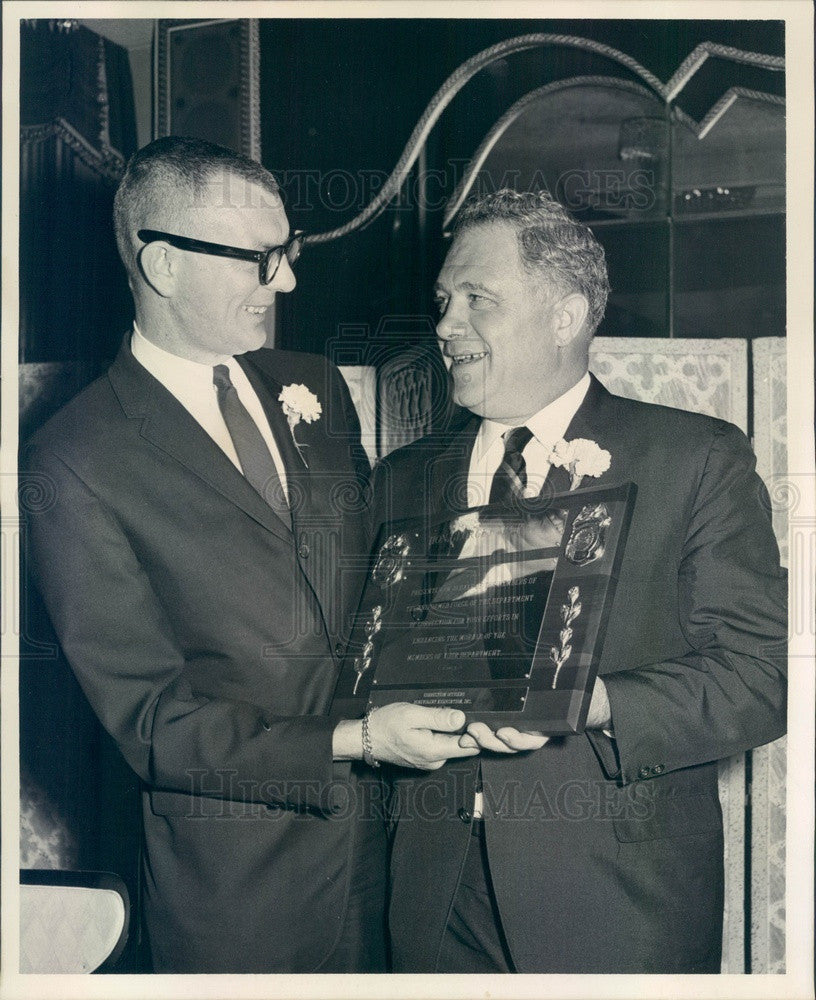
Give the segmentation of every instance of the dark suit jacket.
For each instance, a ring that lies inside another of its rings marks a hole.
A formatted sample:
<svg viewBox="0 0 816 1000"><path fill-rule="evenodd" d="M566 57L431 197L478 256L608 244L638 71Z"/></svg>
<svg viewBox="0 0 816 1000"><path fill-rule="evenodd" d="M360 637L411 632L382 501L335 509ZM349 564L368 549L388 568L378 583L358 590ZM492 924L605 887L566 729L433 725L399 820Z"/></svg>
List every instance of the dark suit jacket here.
<svg viewBox="0 0 816 1000"><path fill-rule="evenodd" d="M612 456L610 470L582 485L635 481L638 495L600 666L611 704L616 742L599 731L553 740L538 752L509 756L482 755L487 850L503 926L518 972L719 972L722 919L722 822L717 790L717 760L777 738L785 731L785 584L770 523L769 505L747 440L738 429L722 421L612 396L595 378L565 437L593 439ZM467 846L477 762L471 759L422 776L396 775L390 926L396 971L432 971ZM379 518L442 515L457 510L479 421L474 418L453 440L419 441L387 457L374 478ZM568 476L553 468L547 486L568 490Z"/></svg>
<svg viewBox="0 0 816 1000"><path fill-rule="evenodd" d="M364 504L359 500L367 469L354 408L339 372L320 357L264 349L239 359L264 404L278 441L290 434L276 397L284 383L304 383L320 398L324 413L318 421L296 428L309 462L308 476L289 471L305 496L291 523L277 516L175 398L140 365L125 345L110 370L71 402L35 436L24 459L24 476L48 498L26 515L33 568L61 644L92 706L143 783L145 910L156 971L219 972L303 972L316 970L330 953L344 924L350 862L364 809L348 806L358 787L348 765L332 764L332 722L326 715L359 586L359 562L364 543ZM380 853L372 851L371 865L381 864Z"/></svg>

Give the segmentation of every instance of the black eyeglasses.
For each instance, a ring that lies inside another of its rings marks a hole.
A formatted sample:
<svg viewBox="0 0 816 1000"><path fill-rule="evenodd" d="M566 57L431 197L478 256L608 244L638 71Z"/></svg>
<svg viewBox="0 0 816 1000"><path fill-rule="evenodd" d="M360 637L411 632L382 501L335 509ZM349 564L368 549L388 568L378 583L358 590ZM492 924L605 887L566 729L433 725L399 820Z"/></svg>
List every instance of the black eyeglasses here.
<svg viewBox="0 0 816 1000"><path fill-rule="evenodd" d="M293 234L286 243L269 249L265 251L244 249L190 238L155 230L143 229L137 233L139 239L146 243L164 241L179 249L200 253L234 259L257 262L259 266L259 280L262 285L268 285L273 281L285 254L290 266L294 265L300 255L306 235L299 231Z"/></svg>

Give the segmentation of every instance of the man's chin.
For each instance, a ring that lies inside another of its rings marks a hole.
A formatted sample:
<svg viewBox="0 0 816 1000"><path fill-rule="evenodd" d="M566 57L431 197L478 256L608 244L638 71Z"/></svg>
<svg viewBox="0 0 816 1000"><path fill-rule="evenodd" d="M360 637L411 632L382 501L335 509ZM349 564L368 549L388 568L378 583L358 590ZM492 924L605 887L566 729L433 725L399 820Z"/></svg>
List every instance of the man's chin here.
<svg viewBox="0 0 816 1000"><path fill-rule="evenodd" d="M262 318L256 327L250 329L244 339L244 344L241 353L245 353L261 349L266 346L268 337L267 331Z"/></svg>
<svg viewBox="0 0 816 1000"><path fill-rule="evenodd" d="M485 401L481 396L469 395L466 393L453 393L453 400L457 406L461 406L463 410L470 410L471 413L475 413L477 417L483 417L487 415L485 411L490 408L485 405Z"/></svg>
<svg viewBox="0 0 816 1000"><path fill-rule="evenodd" d="M454 402L460 407L477 412L485 402L484 386L469 373L457 373L452 375L452 394Z"/></svg>

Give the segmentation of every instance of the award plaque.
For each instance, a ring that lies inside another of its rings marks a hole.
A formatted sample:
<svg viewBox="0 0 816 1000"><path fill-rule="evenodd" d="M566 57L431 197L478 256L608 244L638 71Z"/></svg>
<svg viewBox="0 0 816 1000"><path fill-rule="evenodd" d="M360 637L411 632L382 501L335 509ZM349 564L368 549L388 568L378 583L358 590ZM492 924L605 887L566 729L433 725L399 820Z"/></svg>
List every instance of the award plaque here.
<svg viewBox="0 0 816 1000"><path fill-rule="evenodd" d="M395 521L382 526L331 708L335 718L358 718L366 709L400 701L462 709L469 721L482 721L494 728L506 725L553 735L580 732L584 727L637 488L631 483L618 486L587 488L551 497L517 501L511 506L484 506L429 526L422 520Z"/></svg>

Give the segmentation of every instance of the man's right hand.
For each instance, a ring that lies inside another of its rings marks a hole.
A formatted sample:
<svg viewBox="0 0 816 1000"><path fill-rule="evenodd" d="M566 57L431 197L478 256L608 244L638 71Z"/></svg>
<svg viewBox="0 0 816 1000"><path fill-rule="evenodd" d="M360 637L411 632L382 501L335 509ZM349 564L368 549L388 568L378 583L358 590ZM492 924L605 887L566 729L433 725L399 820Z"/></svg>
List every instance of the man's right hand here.
<svg viewBox="0 0 816 1000"><path fill-rule="evenodd" d="M439 769L449 758L472 756L479 752L479 748L463 747L459 746L459 735L467 719L462 711L446 708L432 708L405 703L394 703L372 711L369 717L369 731L374 759L404 766L430 770Z"/></svg>
<svg viewBox="0 0 816 1000"><path fill-rule="evenodd" d="M376 760L413 768L428 770L439 769L449 758L474 756L479 753L479 747L463 747L459 745L459 735L467 719L462 711L445 708L432 708L405 703L394 703L374 710L370 713L368 726L372 755ZM362 722L345 720L336 727L334 737L335 758L361 757L360 749L352 753L348 745L352 740L359 749L362 743Z"/></svg>

